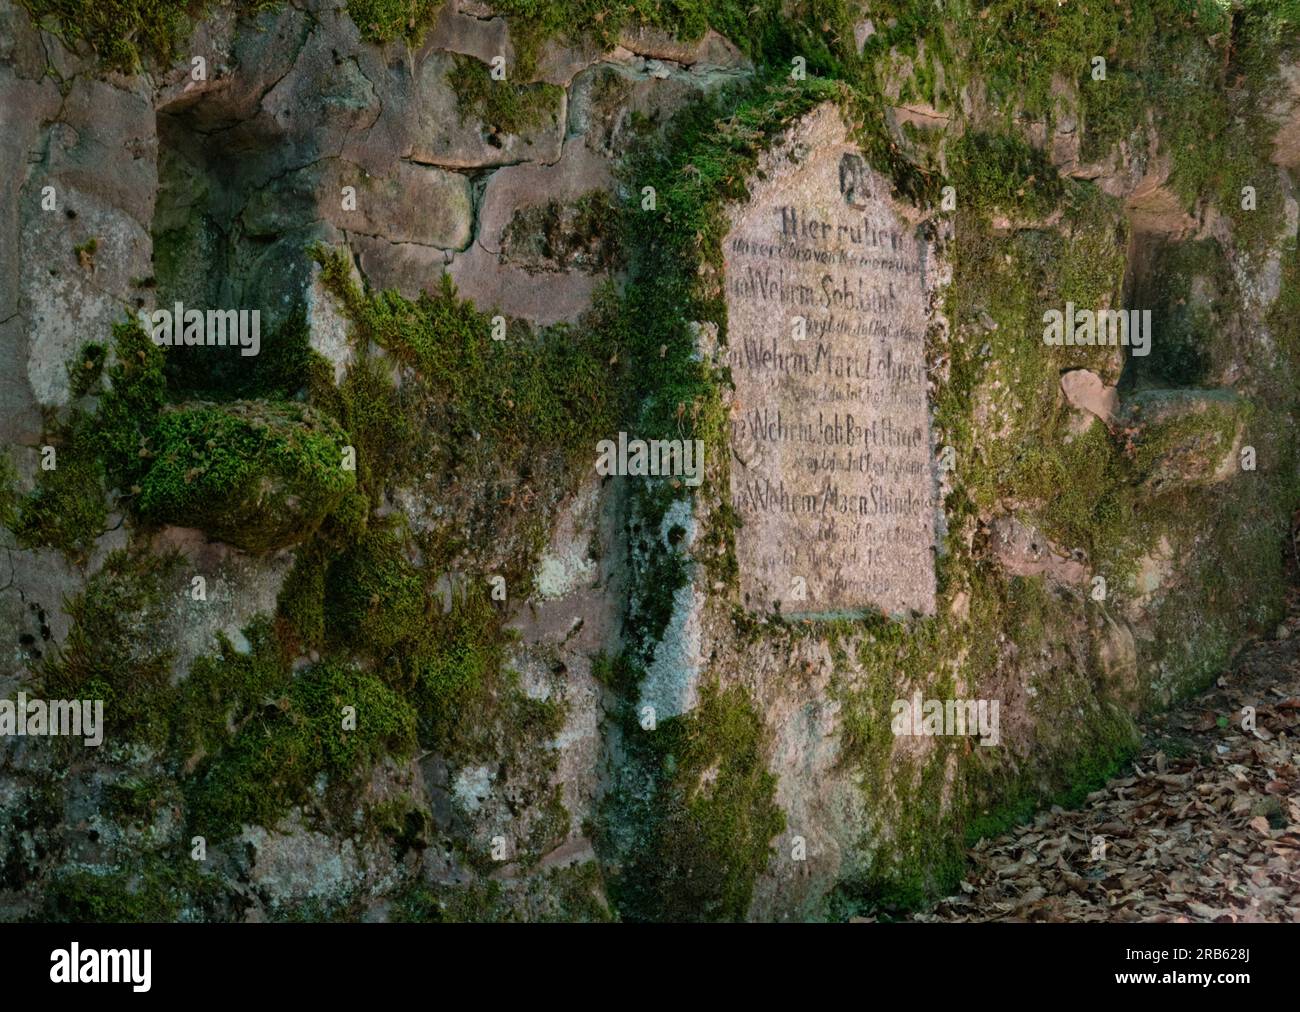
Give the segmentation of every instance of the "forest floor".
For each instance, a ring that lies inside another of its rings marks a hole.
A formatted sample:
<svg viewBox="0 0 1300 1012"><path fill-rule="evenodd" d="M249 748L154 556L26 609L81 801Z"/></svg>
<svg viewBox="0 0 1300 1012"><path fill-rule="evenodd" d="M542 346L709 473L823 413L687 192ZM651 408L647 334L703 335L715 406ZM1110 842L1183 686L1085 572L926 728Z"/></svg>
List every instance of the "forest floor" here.
<svg viewBox="0 0 1300 1012"><path fill-rule="evenodd" d="M1287 618L1272 639L1245 646L1206 694L1147 721L1141 747L1128 775L1110 781L1075 811L1055 807L1007 834L981 841L969 851L969 870L957 893L911 919L930 922L1037 921L1300 922L1300 587L1294 587ZM1254 707L1254 730L1242 726L1247 707Z"/></svg>

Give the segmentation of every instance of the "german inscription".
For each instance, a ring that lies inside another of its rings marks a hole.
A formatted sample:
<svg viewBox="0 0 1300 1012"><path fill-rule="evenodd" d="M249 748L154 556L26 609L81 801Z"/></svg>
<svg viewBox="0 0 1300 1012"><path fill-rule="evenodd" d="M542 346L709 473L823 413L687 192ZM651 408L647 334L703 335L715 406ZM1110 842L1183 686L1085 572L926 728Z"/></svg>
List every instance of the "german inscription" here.
<svg viewBox="0 0 1300 1012"><path fill-rule="evenodd" d="M811 113L768 158L746 205L735 210L723 250L729 324L727 355L736 389L731 414L731 497L742 522L736 542L742 599L752 610L811 615L879 610L892 615L933 613L936 488L926 391L924 340L927 321L923 243L893 207L886 185L850 143L836 109L828 105Z"/></svg>

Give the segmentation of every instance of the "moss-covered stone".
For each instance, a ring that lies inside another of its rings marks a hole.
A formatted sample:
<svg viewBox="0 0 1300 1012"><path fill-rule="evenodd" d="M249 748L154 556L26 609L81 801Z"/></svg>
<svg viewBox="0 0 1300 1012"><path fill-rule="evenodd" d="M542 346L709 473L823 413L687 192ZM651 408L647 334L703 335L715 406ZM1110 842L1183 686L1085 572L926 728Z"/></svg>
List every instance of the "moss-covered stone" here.
<svg viewBox="0 0 1300 1012"><path fill-rule="evenodd" d="M283 694L277 699L244 700L257 706L227 745L201 766L187 788L189 821L195 832L216 840L227 838L246 824L273 826L296 804L302 804L322 773L337 786L351 785L358 773L386 756L402 759L414 752L416 716L411 706L374 676L344 663L328 662L307 669L291 680L284 679Z"/></svg>
<svg viewBox="0 0 1300 1012"><path fill-rule="evenodd" d="M409 46L418 46L433 15L442 5L443 0L348 0L347 7L348 13L360 30L363 37L372 42L383 43L402 38Z"/></svg>
<svg viewBox="0 0 1300 1012"><path fill-rule="evenodd" d="M105 345L93 341L83 346L74 360L68 363L69 389L73 399L80 398L95 389L100 382L108 350Z"/></svg>
<svg viewBox="0 0 1300 1012"><path fill-rule="evenodd" d="M645 731L634 709L643 665L670 624L677 590L704 572L719 669L815 645L833 656L838 768L867 811L859 838L837 840L846 858L832 914L910 907L956 880L963 843L1006 827L1044 801L1074 802L1122 764L1133 742L1132 710L1170 699L1212 675L1238 637L1274 617L1281 596L1276 537L1295 498L1295 364L1300 348L1295 253L1289 250L1269 340L1237 349L1231 337L1238 249L1207 243L1170 244L1138 283L1161 311L1155 355L1125 369L1128 434L1077 425L1058 388L1062 369L1088 368L1114 383L1122 361L1108 349L1049 349L1040 340L1045 305L1116 306L1123 300L1130 238L1124 206L1091 183L1059 176L1044 148L1061 116L1078 113L1084 159L1111 171L1120 146L1141 154L1154 128L1185 206L1216 205L1242 250L1270 242L1282 217L1259 108L1290 13L1269 5L999 1L935 13L931 0L891 0L871 6L873 31L856 54L853 5L838 0L674 3L502 0L518 58L507 82L493 82L480 62L460 58L454 76L467 115L510 133L558 112L559 91L523 84L547 38L614 38L625 28L651 25L693 39L714 26L758 62L756 79L689 110L623 167L625 207L541 208L512 231L513 254L546 267L608 266L591 242L566 247L559 232L603 224L626 256L628 285L579 326L535 332L513 320L503 343L491 340L492 316L444 289L415 301L355 288L340 257L321 254L326 279L354 324L356 361L340 385L306 351L304 319L292 319L284 358L205 386L204 363L161 354L133 324L122 325L111 355L86 347L73 363L74 393L99 399L51 435L81 464L23 504L40 541L83 552L100 526L106 486L148 521L187 524L254 552L300 544L274 623L256 623L245 654L226 643L173 687L147 629L164 592L162 574L115 557L73 606L74 634L45 674L52 690L106 694L124 736L159 748L159 768L117 779L110 792L115 817L134 827L183 805L186 829L225 840L247 823L273 824L294 806L320 817L377 762L422 750L519 771L510 800L528 824L519 859L528 866L571 829L549 745L565 727L562 705L528 697L509 670L502 614L483 592L480 567L527 573L557 501L589 463L593 442L617 428L726 446L725 375L699 356L701 323L726 339L720 272L726 201L740 199L759 152L792 120L822 100L841 103L871 164L920 205L955 186L947 332L929 335L937 433L955 449L937 616L903 625L878 618L792 625L727 612L736 567L722 461L692 502L698 559L664 549L661 521L690 492L662 482L632 492L626 650L594 665L617 710L615 787L593 832L614 879L607 908L595 864L532 877L539 890L482 879L495 868L473 839L449 842L474 884L400 891L396 913L415 919L737 919L748 915L782 820L761 707L734 670L702 687L698 709ZM935 695L1025 692L1022 736L993 752L946 740L905 755L889 730L889 702L918 688ZM48 917L178 917L203 895L202 884L114 866L101 875L61 874L50 881ZM1009 514L1034 526L1112 584L1105 606L1085 603L1076 588L1002 572L985 541L988 521ZM1111 671L1104 649L1138 592L1130 574L1163 538L1190 569L1143 601L1154 640L1139 639L1131 675ZM34 5L124 67L152 48L150 18L117 7L123 31L67 8ZM370 40L416 39L434 4L352 0L348 10ZM432 831L403 801L367 805L367 827L401 850L421 847ZM1247 435L1260 444L1260 470L1210 487L1211 465ZM172 222L155 247L166 284L181 276L193 222ZM898 129L897 106L918 101L944 111L951 130ZM1217 385L1232 367L1237 397L1212 394L1191 407L1151 386ZM454 563L475 571L445 613L431 592ZM299 905L292 916L346 917L352 906ZM1260 211L1235 206L1244 181L1260 189ZM170 396L245 400L163 409ZM340 468L343 441L358 449L356 477ZM792 56L807 57L809 80L789 80ZM358 705L358 731L343 731L342 706ZM381 518L400 497L412 524ZM636 203L646 184L659 195L653 214ZM1104 82L1088 73L1093 54L1109 61Z"/></svg>
<svg viewBox="0 0 1300 1012"><path fill-rule="evenodd" d="M66 641L43 659L37 678L48 699L98 699L104 702L105 741L113 745L136 740L161 748L169 736L171 653L158 643L157 628L167 614L166 593L180 560L174 555L154 555L139 550L111 552L98 572L88 580L85 590L67 604L72 624Z"/></svg>
<svg viewBox="0 0 1300 1012"><path fill-rule="evenodd" d="M1232 457L1251 412L1250 404L1229 391L1173 390L1147 390L1134 395L1125 405L1125 425L1137 474L1147 487L1157 491L1186 484L1209 481L1226 476L1237 469L1238 462Z"/></svg>
<svg viewBox="0 0 1300 1012"><path fill-rule="evenodd" d="M622 920L681 921L741 920L747 915L756 877L765 870L772 853L772 841L785 827L785 818L773 800L776 783L763 758L765 732L763 722L743 688L720 689L714 684L702 688L698 709L646 731L630 719L626 725L629 766L622 783L608 801L605 846L620 859L620 871L610 884ZM626 827L633 827L631 839L621 839Z"/></svg>
<svg viewBox="0 0 1300 1012"><path fill-rule="evenodd" d="M214 537L250 551L265 552L294 544L309 536L354 487L355 473L344 468L345 433L327 418L306 405L290 403L238 402L224 405L195 404L164 413L151 435L147 450L153 461L141 481L138 509L150 521L200 528Z"/></svg>

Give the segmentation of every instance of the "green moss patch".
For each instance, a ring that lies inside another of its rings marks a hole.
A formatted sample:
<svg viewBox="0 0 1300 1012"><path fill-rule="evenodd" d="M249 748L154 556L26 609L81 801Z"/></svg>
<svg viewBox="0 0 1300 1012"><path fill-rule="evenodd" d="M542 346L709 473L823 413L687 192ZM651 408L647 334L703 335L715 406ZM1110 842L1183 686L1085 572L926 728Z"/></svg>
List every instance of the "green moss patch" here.
<svg viewBox="0 0 1300 1012"><path fill-rule="evenodd" d="M30 495L21 500L13 529L20 545L27 547L51 547L59 549L73 559L87 558L95 540L106 530L108 512L102 465L87 444L83 426L71 430L72 440L55 448L54 469L38 471L36 487Z"/></svg>
<svg viewBox="0 0 1300 1012"><path fill-rule="evenodd" d="M34 492L18 502L13 528L21 544L30 547L56 547L73 559L85 560L93 544L106 528L109 504L108 489L115 486L122 492L129 492L141 473L143 442L161 408L165 394L161 354L135 322L127 321L113 327L114 346L111 360L106 346L88 342L69 365L72 393L79 398L94 394L97 400L91 411L76 405L52 433L53 468L38 470Z"/></svg>
<svg viewBox="0 0 1300 1012"><path fill-rule="evenodd" d="M1150 487L1154 489L1213 479L1223 465L1235 466L1236 461L1226 461L1251 413L1249 404L1227 391L1147 391L1134 397L1129 405L1130 447L1137 475Z"/></svg>
<svg viewBox="0 0 1300 1012"><path fill-rule="evenodd" d="M431 605L420 573L410 561L400 531L375 525L329 568L325 583L326 619L327 636L338 642L355 644L358 648L381 658L419 627Z"/></svg>
<svg viewBox="0 0 1300 1012"><path fill-rule="evenodd" d="M48 885L34 919L46 923L164 923L177 921L183 911L215 910L222 889L215 877L207 877L187 855L152 855L129 866L117 866L102 870L67 868L56 873Z"/></svg>
<svg viewBox="0 0 1300 1012"><path fill-rule="evenodd" d="M615 809L633 809L606 813L611 825L638 827L628 855L610 886L622 920L676 922L745 919L755 880L771 859L773 839L785 829L785 817L773 801L777 781L767 770L763 755L765 727L743 687L724 690L705 684L697 709L646 731L630 721L626 730L630 775L606 802Z"/></svg>
<svg viewBox="0 0 1300 1012"><path fill-rule="evenodd" d="M326 662L307 669L283 683L279 698L245 700L256 705L229 743L201 767L187 786L189 822L196 832L217 840L230 836L246 824L273 826L296 804L304 803L319 776L324 775L336 786L351 784L356 773L385 757L405 758L414 752L416 716L411 706L374 676L341 662ZM346 706L355 712L355 731L344 727Z"/></svg>
<svg viewBox="0 0 1300 1012"><path fill-rule="evenodd" d="M201 15L207 3L196 5L190 0L112 0L102 3L85 0L22 0L22 4L39 23L46 26L73 49L87 49L95 54L106 69L131 73L139 70L146 56L166 65L177 57L193 26L192 18ZM254 11L269 5L267 0L235 0L240 12Z"/></svg>
<svg viewBox="0 0 1300 1012"><path fill-rule="evenodd" d="M556 326L536 335L521 323L509 323L503 340L493 340L494 316L459 298L450 279L444 276L441 289L411 302L392 292L364 294L348 282L345 267L338 257L320 252L327 282L340 297L362 340L372 339L418 372L441 402L444 439L449 443L472 443L489 436L507 453L529 444L556 447L583 457L594 454L595 438L608 433L615 415L620 374L608 336L600 328Z"/></svg>
<svg viewBox="0 0 1300 1012"><path fill-rule="evenodd" d="M563 91L556 86L547 84L520 84L510 80L494 80L487 65L474 58L456 55L454 67L448 75L448 82L457 95L458 113L462 122L469 116L473 116L499 134L514 135L545 125L548 120L554 121L560 114Z"/></svg>
<svg viewBox="0 0 1300 1012"><path fill-rule="evenodd" d="M442 5L443 0L348 0L347 11L360 30L363 37L371 42L382 43L401 39L411 46L418 46L429 23Z"/></svg>
<svg viewBox="0 0 1300 1012"><path fill-rule="evenodd" d="M810 63L817 67L816 58L827 51L827 44L820 32L807 30L815 14L833 22L844 33L844 5L821 0L784 7L776 0L743 3L738 0L613 0L503 0L494 8L509 17L518 62L523 73L532 72L543 43L550 38L570 42L590 40L612 47L623 29L657 28L686 41L700 38L710 26L738 44L748 55L760 58L769 54L774 60L797 50L790 37L797 32Z"/></svg>
<svg viewBox="0 0 1300 1012"><path fill-rule="evenodd" d="M355 474L343 467L346 436L335 424L306 405L290 403L238 402L225 405L198 405L164 413L150 439L149 452L154 460L142 481L138 509L148 520L200 528L215 537L251 551L267 551L298 542L309 535L354 486Z"/></svg>
<svg viewBox="0 0 1300 1012"><path fill-rule="evenodd" d="M158 556L139 551L117 551L108 556L102 568L87 581L85 590L67 603L72 626L65 642L43 660L37 677L47 698L57 699L99 699L104 701L104 742L142 741L158 749L167 742L171 655L156 645L156 629L169 615L167 592L180 561L176 555Z"/></svg>

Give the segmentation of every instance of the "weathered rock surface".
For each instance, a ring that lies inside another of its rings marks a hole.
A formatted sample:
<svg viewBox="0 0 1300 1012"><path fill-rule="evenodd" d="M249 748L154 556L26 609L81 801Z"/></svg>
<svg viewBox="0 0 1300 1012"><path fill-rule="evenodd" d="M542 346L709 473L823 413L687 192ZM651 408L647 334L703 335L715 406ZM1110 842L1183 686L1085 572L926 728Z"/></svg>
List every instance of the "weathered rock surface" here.
<svg viewBox="0 0 1300 1012"><path fill-rule="evenodd" d="M847 136L837 110L825 105L808 116L761 166L747 203L736 211L724 249L730 347L728 360L736 385L731 431L731 500L743 523L737 542L742 602L753 611L775 607L786 614L843 614L875 607L888 615L934 612L935 489L923 346L927 326L924 245L886 198L887 184L870 170Z"/></svg>
<svg viewBox="0 0 1300 1012"><path fill-rule="evenodd" d="M451 626L457 596L524 560L530 567L497 608L501 676L475 710L450 715L463 740L372 769L341 817L326 776L275 826L238 825L211 868L230 887L222 908L183 916L408 916L408 902L437 917L602 916L638 826L609 820L610 797L655 809L657 780L622 777L637 755L661 778L719 734L725 748L669 804L680 831L648 865L702 879L735 871L730 836L717 870L683 847L718 831L707 819L737 791L751 807L721 813L727 833L746 835L769 800L785 826L757 842L746 916L773 919L838 915L882 883L928 888L936 854L999 798L971 794L970 741L892 732L888 704L914 692L1000 700L1004 751L988 767L1035 785L1067 762L1110 762L1133 714L1199 680L1270 602L1244 592L1239 555L1274 537L1275 482L1292 428L1280 421L1291 334L1285 302L1299 212L1290 175L1300 163L1300 72L1289 54L1263 112L1278 127L1260 194L1275 186L1278 235L1248 248L1243 222L1204 196L1188 201L1186 165L1159 135L1159 116L1087 162L1088 115L1078 80L1058 72L1036 113L959 76L926 41L872 56L880 118L853 124L890 155L870 164L829 104L789 125L749 178L709 179L715 164L679 165L685 211L702 223L690 259L695 357L632 380L637 395L707 376L709 393L678 407L680 430L720 405L732 412L701 489L639 526L627 475L598 483L590 473L539 503L530 494L569 446L500 464L475 429L435 463L419 459L335 524L352 484L335 466L344 436L301 401L329 396L383 465L407 436L391 406L410 396L433 434L499 407L489 380L467 414L457 373L424 400L419 372L404 358L388 385L341 390L362 361L399 355L362 341L305 250L317 241L341 249L357 290L437 291L450 276L463 299L537 327L582 320L599 288L629 268L612 217L635 184L618 171L640 143L659 144L677 113L755 75L741 48L712 30L687 42L650 28L624 30L610 49L572 38L546 39L525 74L509 20L482 2L447 0L415 47L366 43L341 0L304 0L240 17L220 6L201 22L174 66L108 75L0 0L0 438L24 496L34 488L40 446L96 397L74 398L66 362L135 310L174 302L260 309L264 333L304 309L311 375L264 402L227 398L220 409L271 435L246 483L204 485L219 443L206 429L166 448L144 436L140 485L113 490L105 528L77 560L0 530L0 697L24 687L69 638L68 606L115 548L182 552L148 645L169 653L172 689L224 638L251 665L250 622L284 613L285 600L329 613L321 543L385 522L403 534L394 579L355 609L377 628L394 596L410 597L411 622L384 642L452 627L436 658L487 666L471 636ZM48 895L76 900L62 876L129 867L127 896L141 883L144 841L183 842L185 800L154 744L88 760L47 797L54 761L28 741L0 756L0 918L34 913ZM1044 352L1036 327L1044 302L1077 294L1156 307L1156 344L1143 362L1119 348ZM953 145L996 132L1028 146L998 169L1061 173L1075 205L1034 206L1034 179L962 176ZM890 169L966 180L951 213L903 198ZM414 694L448 671L404 666L386 649L355 660ZM507 102L465 91L504 56ZM297 678L329 648L284 637ZM725 121L731 155L763 146L744 119ZM1103 561L1124 574L1101 601L1085 593ZM870 54L883 27L862 18L845 44ZM652 613L655 637L634 642L629 602ZM707 234L723 210L733 227L713 263ZM419 563L450 557L450 571L400 585ZM709 727L701 706L736 689L734 700ZM747 748L730 748L748 716L762 729ZM126 823L109 809L142 798L143 810ZM774 485L745 508L746 479ZM1261 450L1257 473L1244 467L1245 446ZM540 340L577 340L571 328L541 333ZM190 55L205 57L206 80L192 77ZM727 193L726 209L691 187Z"/></svg>
<svg viewBox="0 0 1300 1012"><path fill-rule="evenodd" d="M1113 420L1119 405L1119 400L1116 388L1106 385L1098 375L1088 370L1073 370L1063 375L1061 381L1062 392L1071 406L1108 424Z"/></svg>

